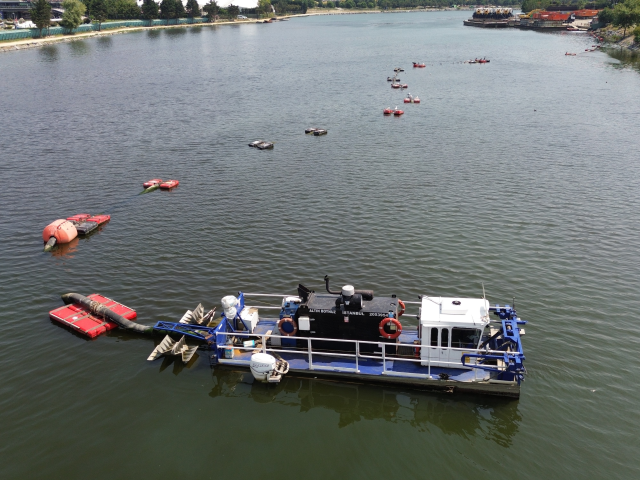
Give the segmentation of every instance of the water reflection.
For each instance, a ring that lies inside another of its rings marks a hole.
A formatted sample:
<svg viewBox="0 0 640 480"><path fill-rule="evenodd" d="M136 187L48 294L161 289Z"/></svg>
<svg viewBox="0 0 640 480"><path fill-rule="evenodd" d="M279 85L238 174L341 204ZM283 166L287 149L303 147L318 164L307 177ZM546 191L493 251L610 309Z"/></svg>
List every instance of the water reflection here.
<svg viewBox="0 0 640 480"><path fill-rule="evenodd" d="M51 251L51 255L55 257L66 257L73 258L72 254L77 251L78 244L80 239L77 237L70 242L63 244L57 244Z"/></svg>
<svg viewBox="0 0 640 480"><path fill-rule="evenodd" d="M621 63L612 63L611 65L615 68L632 68L640 72L640 55L638 52L625 49L605 49L604 51L610 56L615 59Z"/></svg>
<svg viewBox="0 0 640 480"><path fill-rule="evenodd" d="M183 27L184 28L169 28L165 30L165 34L172 37L177 36L181 36L186 34L188 29Z"/></svg>
<svg viewBox="0 0 640 480"><path fill-rule="evenodd" d="M69 43L70 48L73 56L82 56L90 53L90 47L88 42L81 40L76 40Z"/></svg>
<svg viewBox="0 0 640 480"><path fill-rule="evenodd" d="M41 47L38 51L43 60L47 62L54 62L58 60L59 50L58 45L46 45Z"/></svg>
<svg viewBox="0 0 640 480"><path fill-rule="evenodd" d="M339 414L338 427L344 427L359 421L383 419L389 422L407 424L420 431L430 431L435 427L445 434L461 436L467 438L479 436L505 447L510 446L521 421L517 401L483 396L472 396L437 394L408 389L335 382L317 379L287 377L279 384L273 385L254 382L250 373L236 372L216 367L213 371L214 386L209 395L213 397L245 397L259 403L273 403L296 408L303 413L317 408L330 410Z"/></svg>
<svg viewBox="0 0 640 480"><path fill-rule="evenodd" d="M113 40L111 36L99 36L97 39L97 44L100 48L101 49L107 49L113 46Z"/></svg>
<svg viewBox="0 0 640 480"><path fill-rule="evenodd" d="M147 37L151 39L156 39L160 37L161 33L161 31L159 30L148 30L147 33Z"/></svg>

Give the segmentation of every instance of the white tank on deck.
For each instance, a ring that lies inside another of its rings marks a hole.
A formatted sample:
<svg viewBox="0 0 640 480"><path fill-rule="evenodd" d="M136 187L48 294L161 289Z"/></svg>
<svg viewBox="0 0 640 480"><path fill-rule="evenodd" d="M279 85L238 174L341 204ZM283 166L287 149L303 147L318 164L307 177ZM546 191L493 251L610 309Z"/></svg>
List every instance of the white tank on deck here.
<svg viewBox="0 0 640 480"><path fill-rule="evenodd" d="M263 382L267 382L268 375L275 369L276 363L276 359L272 356L268 354L264 353L256 353L251 356L250 367L251 372L254 378L259 381Z"/></svg>
<svg viewBox="0 0 640 480"><path fill-rule="evenodd" d="M231 320L235 318L237 313L237 309L235 308L238 303L237 298L231 295L221 298L221 304L224 310L224 313L227 319Z"/></svg>
<svg viewBox="0 0 640 480"><path fill-rule="evenodd" d="M344 287L343 285L341 292L342 296L346 297L350 297L354 295L355 291L354 287L351 285L345 285Z"/></svg>

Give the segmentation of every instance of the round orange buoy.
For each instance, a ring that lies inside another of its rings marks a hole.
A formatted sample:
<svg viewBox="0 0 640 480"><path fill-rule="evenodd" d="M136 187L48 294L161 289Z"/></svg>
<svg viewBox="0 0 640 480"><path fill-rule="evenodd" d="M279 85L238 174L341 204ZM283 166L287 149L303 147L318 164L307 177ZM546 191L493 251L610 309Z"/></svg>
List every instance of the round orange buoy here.
<svg viewBox="0 0 640 480"><path fill-rule="evenodd" d="M48 242L51 237L55 238L57 243L67 243L77 237L77 231L74 225L69 221L62 219L58 219L44 228L42 236L44 242Z"/></svg>
<svg viewBox="0 0 640 480"><path fill-rule="evenodd" d="M398 299L398 303L401 309L398 314L398 318L399 317L404 314L404 313L406 309L405 303L402 300Z"/></svg>
<svg viewBox="0 0 640 480"><path fill-rule="evenodd" d="M292 318L288 317L283 317L278 323L278 328L282 336L293 336L297 333L298 329L296 322Z"/></svg>
<svg viewBox="0 0 640 480"><path fill-rule="evenodd" d="M402 326L398 319L387 317L382 320L379 325L379 331L381 336L387 339L395 339L399 337L402 331Z"/></svg>

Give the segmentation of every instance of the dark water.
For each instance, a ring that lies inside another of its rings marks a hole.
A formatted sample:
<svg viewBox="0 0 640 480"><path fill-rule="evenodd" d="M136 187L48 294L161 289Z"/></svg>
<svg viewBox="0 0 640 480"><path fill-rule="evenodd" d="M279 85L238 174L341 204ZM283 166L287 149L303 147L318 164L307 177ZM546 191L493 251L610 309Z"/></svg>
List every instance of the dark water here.
<svg viewBox="0 0 640 480"><path fill-rule="evenodd" d="M0 206L2 333L0 337L0 473L2 478L453 478L637 478L640 474L638 454L638 308L640 209L638 152L640 75L602 52L566 57L565 51L583 52L591 43L587 36L463 28L468 12L315 17L276 24L141 32L0 55L1 175ZM137 309L141 323L176 319L199 302L209 308L236 291L293 292L299 281L320 290L325 273L337 281L414 301L419 294L480 296L483 282L491 302L509 302L515 295L520 316L530 321L524 341L529 374L519 401L291 379L277 386L252 385L244 375L211 368L203 353L189 369L169 361L146 362L154 340L114 331L91 342L49 321L47 312L61 304L59 294L100 292ZM42 253L41 230L49 221L81 212L112 214L112 221L97 235L51 254ZM401 77L423 104L407 105L402 118L383 118L382 108L401 104L404 93L391 90L385 79L398 64L408 69ZM141 182L155 177L180 179L178 190L139 196ZM258 137L277 142L274 151L255 151L245 145ZM328 128L327 137L304 136L307 125ZM492 59L487 66L460 63L478 55ZM412 70L410 61L425 61L427 69Z"/></svg>

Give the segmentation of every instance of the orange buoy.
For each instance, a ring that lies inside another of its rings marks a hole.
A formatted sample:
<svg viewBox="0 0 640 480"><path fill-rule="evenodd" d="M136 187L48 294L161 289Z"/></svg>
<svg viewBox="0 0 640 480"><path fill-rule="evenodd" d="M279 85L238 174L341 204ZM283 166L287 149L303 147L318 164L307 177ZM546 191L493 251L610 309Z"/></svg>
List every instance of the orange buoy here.
<svg viewBox="0 0 640 480"><path fill-rule="evenodd" d="M61 244L70 242L72 240L77 237L77 231L73 223L64 219L59 219L46 226L42 235L43 241L46 242L45 251L49 251L57 243Z"/></svg>
<svg viewBox="0 0 640 480"><path fill-rule="evenodd" d="M399 317L403 315L406 309L405 303L402 300L398 299L398 305L399 305L401 310L399 311L398 316Z"/></svg>

